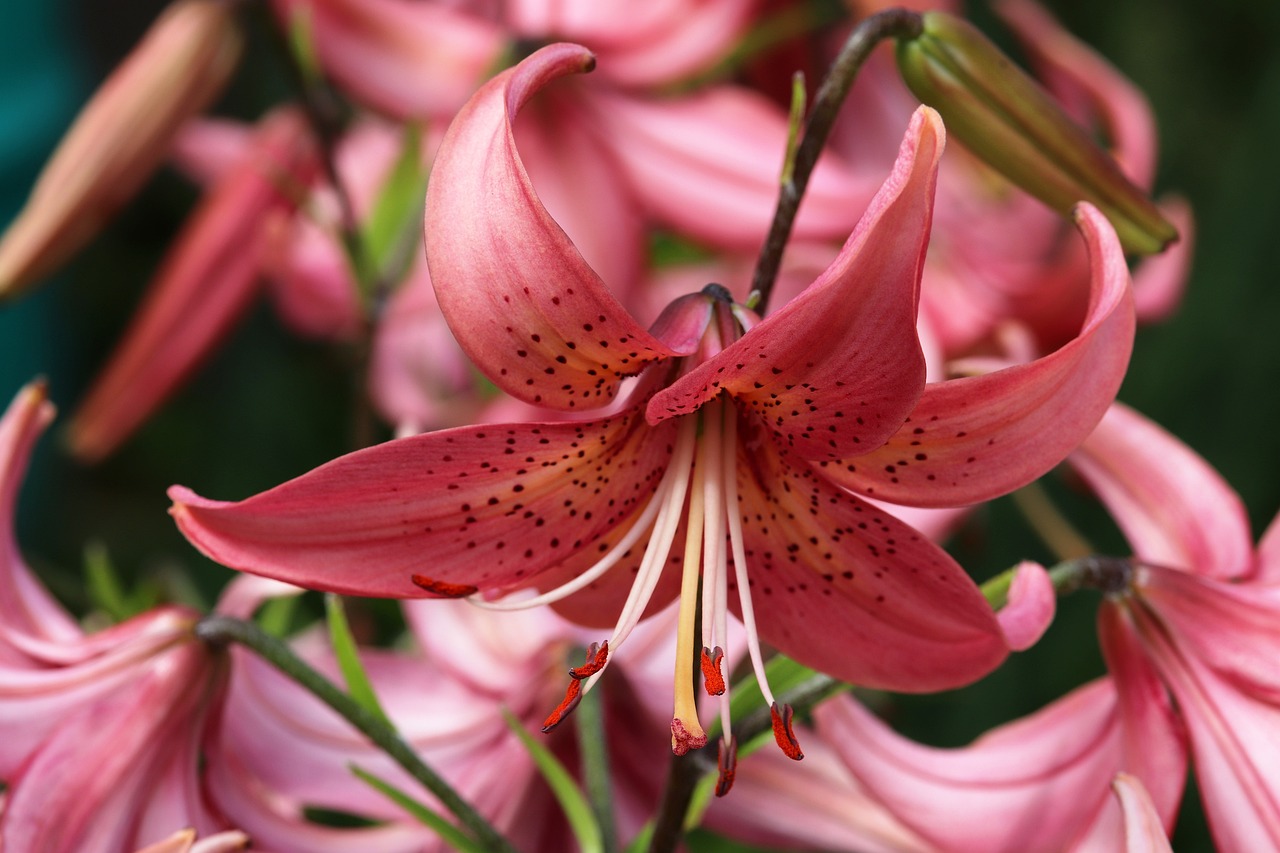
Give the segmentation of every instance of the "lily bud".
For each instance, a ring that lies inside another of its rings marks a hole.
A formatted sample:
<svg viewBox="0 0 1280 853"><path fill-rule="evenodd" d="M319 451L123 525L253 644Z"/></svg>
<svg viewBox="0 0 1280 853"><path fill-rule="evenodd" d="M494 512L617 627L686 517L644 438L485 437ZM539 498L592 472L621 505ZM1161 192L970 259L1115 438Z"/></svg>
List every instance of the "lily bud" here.
<svg viewBox="0 0 1280 853"><path fill-rule="evenodd" d="M90 240L168 155L171 139L183 123L206 106L222 89L239 59L244 41L229 3L218 0L176 0L153 25L141 41L87 103L42 172L23 210L0 240L0 298L15 295L47 275Z"/></svg>
<svg viewBox="0 0 1280 853"><path fill-rule="evenodd" d="M1112 222L1127 252L1157 254L1178 237L1176 228L1164 218L1145 193L1127 179L1113 159L1080 127L1071 120L1052 98L973 26L959 18L940 12L923 13L921 35L898 43L897 57L901 75L914 94L942 115L949 134L1014 183L1066 216L1078 201L1090 201Z"/></svg>

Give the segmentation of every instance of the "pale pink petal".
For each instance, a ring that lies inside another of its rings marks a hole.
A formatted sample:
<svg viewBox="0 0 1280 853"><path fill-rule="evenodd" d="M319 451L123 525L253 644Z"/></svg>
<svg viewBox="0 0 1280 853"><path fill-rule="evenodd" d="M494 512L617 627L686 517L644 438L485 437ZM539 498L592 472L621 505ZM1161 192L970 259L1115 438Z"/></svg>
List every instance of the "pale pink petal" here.
<svg viewBox="0 0 1280 853"><path fill-rule="evenodd" d="M1195 237L1195 225L1190 205L1184 199L1175 198L1162 201L1159 206L1160 212L1178 229L1179 239L1159 255L1145 257L1136 266L1133 276L1135 305L1139 321L1146 323L1160 322L1170 317L1180 305L1189 275Z"/></svg>
<svg viewBox="0 0 1280 853"><path fill-rule="evenodd" d="M825 469L830 477L858 493L896 503L927 506L959 505L990 499L1026 484L1048 471L1090 434L1113 400L1124 376L1132 346L1135 320L1127 266L1114 230L1096 209L1081 204L1077 220L1091 252L1093 286L1089 314L1078 336L1055 352L1030 363L979 376L960 378L929 385L906 423L882 448Z"/></svg>
<svg viewBox="0 0 1280 853"><path fill-rule="evenodd" d="M83 403L70 428L72 450L84 460L95 461L107 456L139 427L204 359L244 310L253 294L266 247L264 221L289 204L279 185L281 173L292 175L307 168L308 132L300 115L281 111L268 117L259 129L252 149L234 172L209 193L187 223L163 263L122 342Z"/></svg>
<svg viewBox="0 0 1280 853"><path fill-rule="evenodd" d="M839 459L879 445L902 424L924 386L925 364L916 329L916 312L920 274L929 233L936 166L944 145L944 129L935 111L921 107L907 130L897 164L837 259L809 288L735 342L651 398L646 415L651 422L685 413L726 391L742 410L755 412L793 453L809 460Z"/></svg>
<svg viewBox="0 0 1280 853"><path fill-rule="evenodd" d="M936 850L899 822L863 788L837 757L833 750L813 732L798 726L797 736L804 747L804 762L793 762L778 750L768 747L740 760L730 795L714 800L701 825L732 838L770 849L856 850L862 853L931 853Z"/></svg>
<svg viewBox="0 0 1280 853"><path fill-rule="evenodd" d="M1037 642L1052 622L1056 609L1056 594L1048 574L1041 565L1024 561L1018 568L1008 593L1006 605L998 612L997 617L1008 644L1012 650L1021 651L1029 648Z"/></svg>
<svg viewBox="0 0 1280 853"><path fill-rule="evenodd" d="M584 86L582 105L589 109L593 129L616 155L635 194L653 217L683 234L719 248L756 252L765 238L777 200L788 122L782 110L755 92L722 86L682 98L646 99ZM846 237L877 188L879 178L854 172L832 154L820 159L798 213L793 240L837 240Z"/></svg>
<svg viewBox="0 0 1280 853"><path fill-rule="evenodd" d="M473 426L403 438L349 454L266 492L237 503L206 500L177 485L169 492L175 503L171 511L183 533L202 551L224 565L315 589L388 597L421 597L429 594L411 581L415 573L437 581L489 590L528 585L534 576L591 547L643 505L669 460L675 428L650 428L635 409L611 418L594 422Z"/></svg>
<svg viewBox="0 0 1280 853"><path fill-rule="evenodd" d="M252 126L239 121L221 118L199 118L186 123L174 138L171 150L171 158L177 168L201 186L211 186L228 174L245 155L251 144L253 133Z"/></svg>
<svg viewBox="0 0 1280 853"><path fill-rule="evenodd" d="M741 38L757 6L756 0L651 0L639 5L622 0L512 0L505 9L511 24L524 38L569 40L589 46L601 59L601 74L623 85L656 86L671 83L706 68L729 51Z"/></svg>
<svg viewBox="0 0 1280 853"><path fill-rule="evenodd" d="M1089 482L1125 534L1137 557L1146 562L1186 570L1211 577L1230 578L1247 575L1255 564L1248 516L1238 495L1211 466L1178 439L1133 410L1116 403L1070 461Z"/></svg>
<svg viewBox="0 0 1280 853"><path fill-rule="evenodd" d="M993 853L1057 853L1095 818L1107 795L1107 786L1121 765L1120 724L1114 688L1104 679L1077 690L1035 714L989 732L968 748L942 749L917 744L898 735L853 699L840 696L816 708L815 719L820 733L871 794L885 804L895 816L941 850Z"/></svg>
<svg viewBox="0 0 1280 853"><path fill-rule="evenodd" d="M646 363L676 354L641 328L599 279L539 201L516 150L511 129L512 118L531 95L556 78L591 69L594 59L584 48L563 44L544 48L485 86L458 115L438 153L427 195L425 232L427 257L440 306L467 354L500 388L523 400L558 409L597 408L613 398L621 378L638 372Z"/></svg>
<svg viewBox="0 0 1280 853"><path fill-rule="evenodd" d="M497 24L438 3L406 0L273 0L273 7L286 26L296 16L305 16L322 67L343 89L374 108L400 119L450 117L496 66L508 41Z"/></svg>
<svg viewBox="0 0 1280 853"><path fill-rule="evenodd" d="M1119 773L1111 785L1123 812L1124 832L1123 843L1114 847L1126 853L1173 853L1164 828L1152 802L1140 780L1128 774Z"/></svg>
<svg viewBox="0 0 1280 853"><path fill-rule="evenodd" d="M47 390L43 383L35 382L20 390L0 421L0 622L7 630L35 636L54 643L73 642L81 636L81 631L72 619L34 576L21 557L14 531L17 498L35 442L54 418L54 406L47 400ZM4 639L0 636L0 661L5 658Z"/></svg>

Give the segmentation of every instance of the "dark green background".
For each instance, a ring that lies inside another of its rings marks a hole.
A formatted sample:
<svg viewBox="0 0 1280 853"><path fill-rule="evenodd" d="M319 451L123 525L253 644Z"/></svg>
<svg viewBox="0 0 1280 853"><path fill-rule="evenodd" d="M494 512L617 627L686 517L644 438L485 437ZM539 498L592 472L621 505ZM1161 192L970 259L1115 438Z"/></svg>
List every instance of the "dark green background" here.
<svg viewBox="0 0 1280 853"><path fill-rule="evenodd" d="M1198 220L1194 272L1182 310L1167 324L1141 330L1121 398L1167 427L1206 457L1241 493L1259 533L1280 507L1280 393L1280 289L1274 284L1280 259L1280 168L1275 153L1280 132L1280 4L1137 0L1061 0L1048 4L1070 29L1098 48L1149 95L1161 128L1160 191L1176 190L1192 200ZM95 469L78 468L61 452L57 427L41 447L20 502L19 533L24 553L73 609L88 607L80 569L85 542L102 541L123 574L190 596L174 579L193 575L206 601L229 574L199 558L175 532L166 515L165 487L179 481L212 496L237 497L265 488L337 455L349 446L352 389L343 353L291 338L261 306L185 390L111 461ZM173 175L161 175L74 264L31 298L0 308L0 397L5 401L35 374L48 377L54 402L69 412L118 336L165 245L194 198L194 191ZM40 163L80 101L136 37L160 3L92 3L81 5L0 3L0 222L16 211ZM1040 646L1014 660L984 684L953 694L898 702L896 722L916 737L938 744L961 744L993 724L1034 709L1102 670L1091 628L1096 599L1083 594L1063 602L1060 619ZM978 515L957 541L956 551L981 579L1023 558L1051 559L1004 500ZM282 88L278 69L260 44L228 96L228 109L250 116ZM1123 548L1101 512L1056 485L1053 492L1102 547ZM1174 848L1184 851L1211 849L1195 809L1189 807ZM993 20L981 7L976 14L985 25Z"/></svg>

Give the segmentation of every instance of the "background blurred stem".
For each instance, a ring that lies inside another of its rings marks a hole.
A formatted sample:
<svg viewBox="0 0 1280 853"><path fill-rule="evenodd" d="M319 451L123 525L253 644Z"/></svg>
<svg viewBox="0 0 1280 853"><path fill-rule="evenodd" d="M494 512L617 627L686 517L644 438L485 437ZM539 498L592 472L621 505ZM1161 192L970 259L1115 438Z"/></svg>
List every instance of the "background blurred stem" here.
<svg viewBox="0 0 1280 853"><path fill-rule="evenodd" d="M797 151L789 180L783 180L773 219L753 276L751 292L760 294L760 306L767 311L769 297L780 267L782 256L794 225L795 217L809 179L839 111L861 67L879 43L888 38L914 38L920 34L922 26L920 16L908 10L894 8L875 14L861 21L853 30L827 74L816 96Z"/></svg>
<svg viewBox="0 0 1280 853"><path fill-rule="evenodd" d="M198 622L195 633L200 639L216 647L236 643L246 647L296 682L338 713L393 759L436 798L485 849L494 853L517 853L513 845L490 824L440 776L426 764L395 730L338 688L303 661L282 641L265 633L253 623L220 615L211 615Z"/></svg>

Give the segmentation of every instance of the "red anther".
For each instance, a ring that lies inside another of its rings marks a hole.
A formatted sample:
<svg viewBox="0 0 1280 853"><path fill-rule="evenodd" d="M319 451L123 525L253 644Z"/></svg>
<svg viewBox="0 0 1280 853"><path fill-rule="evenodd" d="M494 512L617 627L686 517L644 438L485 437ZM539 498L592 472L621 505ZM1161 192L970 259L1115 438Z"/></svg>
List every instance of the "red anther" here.
<svg viewBox="0 0 1280 853"><path fill-rule="evenodd" d="M411 577L413 583L419 587L434 595L446 598L465 598L477 592L479 588L473 585L452 583L434 579L414 573Z"/></svg>
<svg viewBox="0 0 1280 853"><path fill-rule="evenodd" d="M737 753L737 742L736 737L732 737L727 741L721 739L718 756L718 777L715 789L715 795L722 798L731 790L736 775Z"/></svg>
<svg viewBox="0 0 1280 853"><path fill-rule="evenodd" d="M571 679L565 697L544 721L541 730L544 734L548 733L560 724L577 706L581 700L582 682L577 679Z"/></svg>
<svg viewBox="0 0 1280 853"><path fill-rule="evenodd" d="M800 760L804 757L794 733L792 725L793 709L788 703L780 706L775 701L771 706L772 727L776 742L785 755L794 760Z"/></svg>
<svg viewBox="0 0 1280 853"><path fill-rule="evenodd" d="M593 643L587 648L584 666L569 669L570 676L576 680L585 679L595 674L604 668L608 655L608 641L599 644Z"/></svg>
<svg viewBox="0 0 1280 853"><path fill-rule="evenodd" d="M724 653L721 647L717 646L713 650L709 650L704 645L701 655L701 668L704 680L704 686L707 693L714 696L721 695L725 692L726 686L721 669Z"/></svg>

